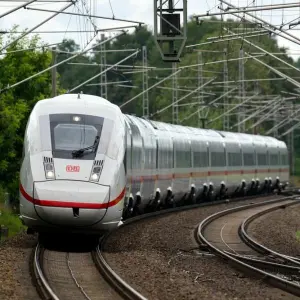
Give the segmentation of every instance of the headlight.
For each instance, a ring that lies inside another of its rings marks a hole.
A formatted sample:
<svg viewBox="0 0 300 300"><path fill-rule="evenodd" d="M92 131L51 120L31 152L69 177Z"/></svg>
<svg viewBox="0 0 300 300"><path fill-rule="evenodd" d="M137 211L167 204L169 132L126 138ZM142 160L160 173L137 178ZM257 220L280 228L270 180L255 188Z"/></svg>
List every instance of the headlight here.
<svg viewBox="0 0 300 300"><path fill-rule="evenodd" d="M50 179L54 178L54 172L52 171L47 171L46 176L46 177Z"/></svg>
<svg viewBox="0 0 300 300"><path fill-rule="evenodd" d="M95 173L91 175L91 180L94 181L98 181L99 179L99 175Z"/></svg>
<svg viewBox="0 0 300 300"><path fill-rule="evenodd" d="M90 177L90 181L97 182L98 182L100 178L100 174L101 174L104 162L103 160L96 160L94 163Z"/></svg>
<svg viewBox="0 0 300 300"><path fill-rule="evenodd" d="M46 179L55 179L55 173L53 159L48 157L44 157L44 165L45 175Z"/></svg>

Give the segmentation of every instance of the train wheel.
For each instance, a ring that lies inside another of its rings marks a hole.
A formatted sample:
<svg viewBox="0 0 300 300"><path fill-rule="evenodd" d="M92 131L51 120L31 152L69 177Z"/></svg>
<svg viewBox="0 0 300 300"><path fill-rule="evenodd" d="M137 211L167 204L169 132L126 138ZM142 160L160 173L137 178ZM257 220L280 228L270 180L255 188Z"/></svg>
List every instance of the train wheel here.
<svg viewBox="0 0 300 300"><path fill-rule="evenodd" d="M209 202L213 202L216 198L216 194L215 196L214 191L210 191L210 193L209 191L207 195L207 199Z"/></svg>

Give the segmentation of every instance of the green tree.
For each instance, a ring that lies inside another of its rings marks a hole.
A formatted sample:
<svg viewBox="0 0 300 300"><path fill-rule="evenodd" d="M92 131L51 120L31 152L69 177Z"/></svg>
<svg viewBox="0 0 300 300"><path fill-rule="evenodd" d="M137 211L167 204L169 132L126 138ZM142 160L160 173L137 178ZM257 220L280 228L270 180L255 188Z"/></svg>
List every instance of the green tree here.
<svg viewBox="0 0 300 300"><path fill-rule="evenodd" d="M47 72L37 77L6 91L1 92L0 97L0 181L11 194L16 197L18 190L19 171L22 154L23 138L27 120L32 108L38 100L49 97L51 93L51 73ZM32 50L20 51L27 49L36 47L41 44L39 38L35 36L32 38L26 38L12 45L6 49L7 53L0 58L0 90L20 81L48 67L51 63L51 54L43 49L39 50ZM18 28L14 27L7 41L13 41L17 35L13 32Z"/></svg>

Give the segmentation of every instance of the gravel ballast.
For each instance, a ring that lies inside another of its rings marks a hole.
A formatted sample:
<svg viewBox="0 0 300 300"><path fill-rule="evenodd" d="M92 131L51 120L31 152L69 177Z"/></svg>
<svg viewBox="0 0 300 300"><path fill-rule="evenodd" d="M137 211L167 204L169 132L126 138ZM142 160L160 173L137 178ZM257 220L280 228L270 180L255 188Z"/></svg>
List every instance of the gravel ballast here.
<svg viewBox="0 0 300 300"><path fill-rule="evenodd" d="M253 200L229 203L216 206L204 207L163 216L153 219L144 220L126 226L117 231L110 237L105 246L105 257L110 265L124 280L149 299L257 299L299 299L294 296L266 284L259 280L247 277L218 258L211 255L201 255L198 251L198 246L194 239L194 229L204 218L218 211L254 202Z"/></svg>
<svg viewBox="0 0 300 300"><path fill-rule="evenodd" d="M265 214L251 222L247 230L248 234L267 247L280 253L292 256L300 256L300 233L297 237L297 231L300 231L300 205L298 204L292 206L281 209Z"/></svg>
<svg viewBox="0 0 300 300"><path fill-rule="evenodd" d="M36 245L37 240L35 236L29 236L25 233L21 233L11 238L0 242L0 300L23 300L21 299L31 300L40 299L32 282L29 267L29 260L32 252L32 248Z"/></svg>

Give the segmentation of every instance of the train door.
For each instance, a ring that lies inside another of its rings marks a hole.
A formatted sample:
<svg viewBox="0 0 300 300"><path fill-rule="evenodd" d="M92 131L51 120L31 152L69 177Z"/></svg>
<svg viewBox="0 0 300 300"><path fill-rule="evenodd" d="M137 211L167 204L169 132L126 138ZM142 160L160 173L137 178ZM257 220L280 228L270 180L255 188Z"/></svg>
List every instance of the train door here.
<svg viewBox="0 0 300 300"><path fill-rule="evenodd" d="M223 169L224 173L223 172L224 176L224 186L227 186L228 184L228 165L227 156L226 149L226 145L223 141L223 147L224 147L223 151L224 163Z"/></svg>
<svg viewBox="0 0 300 300"><path fill-rule="evenodd" d="M142 178L142 171L144 163L143 162L144 157L143 144L143 140L139 129L137 125L135 124L132 116L128 116L129 120L129 123L131 131L131 192L133 196L134 197L135 197L137 192L140 192L141 188Z"/></svg>
<svg viewBox="0 0 300 300"><path fill-rule="evenodd" d="M132 174L132 136L129 124L128 124L126 120L126 137L125 141L126 145L125 149L124 163L126 178L126 197L128 198L131 192Z"/></svg>

